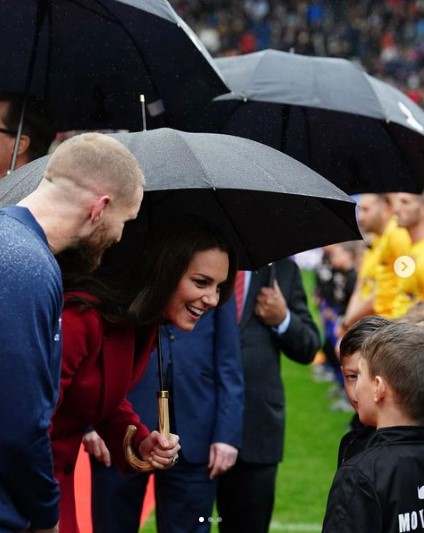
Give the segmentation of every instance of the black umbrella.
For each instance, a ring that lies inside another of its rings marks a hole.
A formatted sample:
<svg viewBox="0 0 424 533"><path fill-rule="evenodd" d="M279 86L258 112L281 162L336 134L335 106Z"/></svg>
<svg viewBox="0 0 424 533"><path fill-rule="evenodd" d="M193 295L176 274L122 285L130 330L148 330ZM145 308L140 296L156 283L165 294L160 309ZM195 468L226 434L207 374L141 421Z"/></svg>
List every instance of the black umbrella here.
<svg viewBox="0 0 424 533"><path fill-rule="evenodd" d="M287 156L262 144L235 136L201 133L187 133L170 129L158 129L149 131L112 135L131 150L140 161L146 177L146 190L139 216L135 222L127 224L121 241L109 250L105 259L111 261L115 269L125 262L140 234L166 216L179 213L193 213L211 220L224 231L236 246L241 268L253 270L270 262L296 252L330 243L361 238L355 216L355 203L335 186L307 167ZM0 181L0 205L17 202L37 187L50 156L45 156L22 167ZM158 359L160 379L160 390L157 395L158 401L159 429L165 435L169 434L168 391L163 390L162 357L159 348ZM151 464L138 459L132 452L131 440L136 428L129 425L124 443L127 459L134 468L143 471L151 470Z"/></svg>
<svg viewBox="0 0 424 533"><path fill-rule="evenodd" d="M143 128L140 94L145 96L148 128L166 125L176 127L188 112L193 112L214 97L228 91L211 57L195 34L175 12L166 0L0 0L0 19L2 23L0 35L0 91L20 92L47 99L52 105L58 131L89 129L116 129L139 130Z"/></svg>
<svg viewBox="0 0 424 533"><path fill-rule="evenodd" d="M241 56L217 59L216 63L233 92L216 98L207 108L205 112L194 115L184 128L193 131L219 132L246 137L267 144L299 160L327 178L347 193L403 191L420 193L424 186L424 112L405 95L388 84L368 75L352 62L342 59L303 56L272 50L266 50Z"/></svg>
<svg viewBox="0 0 424 533"><path fill-rule="evenodd" d="M146 192L138 219L138 225L147 227L154 224L165 216L180 213L193 213L214 221L236 246L241 268L253 270L273 261L298 252L336 242L361 239L355 216L355 203L334 185L309 168L284 154L259 143L234 136L215 134L190 133L164 128L143 132L123 133L112 135L131 150L140 161L146 177ZM45 156L22 167L0 181L0 205L16 202L36 188L40 180L49 156ZM125 246L126 234L121 241Z"/></svg>

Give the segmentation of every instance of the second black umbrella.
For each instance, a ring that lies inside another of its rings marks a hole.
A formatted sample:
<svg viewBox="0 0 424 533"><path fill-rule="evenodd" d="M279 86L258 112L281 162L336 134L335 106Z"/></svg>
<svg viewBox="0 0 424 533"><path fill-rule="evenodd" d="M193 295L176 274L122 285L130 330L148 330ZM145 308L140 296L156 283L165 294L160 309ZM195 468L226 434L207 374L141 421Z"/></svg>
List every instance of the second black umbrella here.
<svg viewBox="0 0 424 533"><path fill-rule="evenodd" d="M185 124L187 130L218 132L250 138L282 151L309 166L348 193L401 191L419 193L424 187L424 111L397 89L367 74L352 62L342 59L303 56L272 50L266 50L240 56L216 59L216 63L233 92L218 97L201 113L197 113Z"/></svg>

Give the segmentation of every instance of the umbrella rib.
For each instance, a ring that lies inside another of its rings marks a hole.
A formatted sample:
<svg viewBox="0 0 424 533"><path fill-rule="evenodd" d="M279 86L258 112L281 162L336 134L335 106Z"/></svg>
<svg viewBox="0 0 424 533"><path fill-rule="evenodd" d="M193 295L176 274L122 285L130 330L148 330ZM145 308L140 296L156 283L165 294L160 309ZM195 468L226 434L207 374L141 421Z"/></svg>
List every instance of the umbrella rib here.
<svg viewBox="0 0 424 533"><path fill-rule="evenodd" d="M38 0L36 15L36 24L34 36L26 74L22 107L20 111L19 122L13 149L10 165L10 170L14 170L15 168L18 152L18 150L22 134L23 123L30 89L33 78L35 63L37 55L41 31L42 26L49 8L49 4L48 0Z"/></svg>
<svg viewBox="0 0 424 533"><path fill-rule="evenodd" d="M365 78L366 78L374 96L381 110L382 116L383 116L382 120L386 121L388 120L387 115L386 109L383 105L381 100L373 85L368 79L369 75L365 73Z"/></svg>
<svg viewBox="0 0 424 533"><path fill-rule="evenodd" d="M78 0L67 0L72 3L105 19L118 25L124 32L130 40L134 48L137 52L140 58L140 62L147 74L151 84L154 90L156 95L160 94L155 84L152 76L147 65L143 54L132 35L118 17L106 6L105 6L101 0L95 0L97 4L103 8L109 16L109 17L104 14L106 13L100 13L88 7L83 4Z"/></svg>
<svg viewBox="0 0 424 533"><path fill-rule="evenodd" d="M126 27L117 16L113 13L103 4L101 0L95 0L100 5L102 5L105 10L112 16L114 20L121 28L128 37L133 45L134 49L136 50L139 55L141 64L148 76L151 84L154 90L156 95L160 94L149 69L142 51L135 40L133 36Z"/></svg>
<svg viewBox="0 0 424 533"><path fill-rule="evenodd" d="M363 240L363 237L359 231L358 228L357 224L352 220L352 224L349 219L347 220L341 217L340 216L335 209L334 210L333 203L334 201L341 202L341 200L335 199L327 199L323 198L319 200L323 204L323 200L327 200L325 203L325 207L329 210L334 213L337 218L346 226L347 226L355 232L359 237L361 238L357 240ZM356 219L354 216L354 220L356 221ZM344 241L339 241L342 242Z"/></svg>
<svg viewBox="0 0 424 533"><path fill-rule="evenodd" d="M229 212L221 201L218 194L219 189L211 188L210 190L214 196L218 204L223 212L227 214L227 218L234 233L237 237L240 243L243 243L243 239L241 237L240 233L237 229L237 226L234 224ZM245 252L251 264L255 264L254 258L248 249L244 245L243 247Z"/></svg>
<svg viewBox="0 0 424 533"><path fill-rule="evenodd" d="M113 14L108 16L108 14L103 12L97 11L86 5L79 0L67 0L68 2L73 4L76 5L82 9L83 9L110 22L116 23L116 20L114 18ZM107 9L101 2L100 4L103 9ZM99 4L98 0L95 1Z"/></svg>
<svg viewBox="0 0 424 533"><path fill-rule="evenodd" d="M334 196L322 196L322 199L334 200L343 201L340 195L344 195L347 200L351 200L347 194L334 184L326 178L317 173L312 169L303 164L284 153L283 155L289 159L293 160L293 163L297 163L299 166L299 170L303 167L305 167L304 171L311 170L309 171L314 172L319 180L326 183L326 184L329 189L328 194L332 193L336 195L336 199ZM301 196L308 196L308 194L303 192L289 191L282 189L280 181L271 173L263 165L252 158L251 154L246 154L245 157L252 163L252 167L260 168L271 180L278 191L285 194L291 194Z"/></svg>
<svg viewBox="0 0 424 533"><path fill-rule="evenodd" d="M192 155L194 160L196 160L200 166L202 170L204 175L208 176L208 172L206 168L203 164L199 159L196 153L187 141L183 139L185 145ZM205 183L210 186L214 189L213 185L208 181L204 180L204 184ZM179 138L180 136L178 130L175 130L176 133Z"/></svg>
<svg viewBox="0 0 424 533"><path fill-rule="evenodd" d="M252 162L253 167L256 167L262 170L272 181L275 187L276 185L279 190L280 188L279 186L280 184L274 177L265 167L259 164L256 160L251 158L250 154L244 154L244 156ZM206 168L197 156L196 152L192 148L189 143L185 142L185 146L189 149L194 158L197 160L203 171L204 175L208 176L208 172ZM208 185L214 188L210 181L203 181ZM220 136L220 134L208 134L211 135ZM255 141L250 141L257 144L262 144ZM195 133L192 135L196 135Z"/></svg>
<svg viewBox="0 0 424 533"><path fill-rule="evenodd" d="M244 154L252 163L253 167L256 167L262 170L278 189L280 189L278 180L275 179L273 175L269 172L267 168L258 163L255 159L252 159L250 155ZM186 141L185 145L190 151L194 159L196 159L200 166L202 170L204 175L208 176L208 171L202 162L197 156L196 152L192 148ZM204 180L204 183L210 186L215 189L210 180L208 181ZM221 135L219 134L210 134L213 135ZM255 143L257 141L250 141ZM261 143L256 143L259 144ZM251 189L254 190L256 189ZM286 191L281 191L284 192Z"/></svg>

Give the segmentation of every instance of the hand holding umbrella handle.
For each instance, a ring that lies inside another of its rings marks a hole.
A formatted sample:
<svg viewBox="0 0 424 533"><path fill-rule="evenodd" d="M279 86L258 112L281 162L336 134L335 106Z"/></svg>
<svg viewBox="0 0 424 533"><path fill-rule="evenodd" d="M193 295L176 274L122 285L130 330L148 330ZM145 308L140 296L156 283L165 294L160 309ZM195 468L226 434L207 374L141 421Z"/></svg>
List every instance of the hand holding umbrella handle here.
<svg viewBox="0 0 424 533"><path fill-rule="evenodd" d="M135 425L129 425L127 428L123 443L123 446L126 458L131 467L138 471L145 472L153 471L155 468L150 462L139 459L133 450L132 441L137 429ZM168 403L169 395L168 391L161 390L157 393L158 403L158 409L159 431L160 433L168 438L170 434L169 419L169 407Z"/></svg>

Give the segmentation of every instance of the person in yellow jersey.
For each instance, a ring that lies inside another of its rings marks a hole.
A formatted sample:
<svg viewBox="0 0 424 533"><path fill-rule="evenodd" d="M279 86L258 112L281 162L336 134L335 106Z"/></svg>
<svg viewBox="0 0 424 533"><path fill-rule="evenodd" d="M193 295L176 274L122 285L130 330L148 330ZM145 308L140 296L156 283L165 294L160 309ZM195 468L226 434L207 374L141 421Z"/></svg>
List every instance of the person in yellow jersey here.
<svg viewBox="0 0 424 533"><path fill-rule="evenodd" d="M398 276L399 280L399 290L393 302L393 317L397 318L406 314L413 305L420 301L424 300L424 194L419 195L407 193L399 193L395 208L399 226L406 228L409 234L411 242L410 246L404 255L411 258L405 262L406 267L405 276Z"/></svg>
<svg viewBox="0 0 424 533"><path fill-rule="evenodd" d="M361 194L358 206L358 223L365 237L365 241L370 241L362 257L359 269L356 286L348 305L344 318L337 331L339 338L343 336L348 328L358 320L366 315L375 314L390 317L392 313L393 301L398 292L399 277L395 274L394 263L397 258L407 252L410 241L408 233L405 229L399 228L394 213L394 207L398 196L397 192L392 194Z"/></svg>
<svg viewBox="0 0 424 533"><path fill-rule="evenodd" d="M411 240L408 232L405 227L400 227L397 219L396 212L397 203L402 193L392 193L386 195L390 202L394 214L390 219L379 241L380 256L375 275L376 282L375 286L373 307L375 314L389 318L393 318L393 303L395 298L399 292L400 279L395 270L395 263L398 258L407 254L411 244Z"/></svg>

